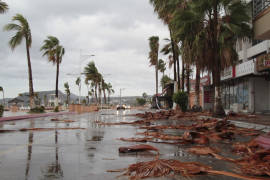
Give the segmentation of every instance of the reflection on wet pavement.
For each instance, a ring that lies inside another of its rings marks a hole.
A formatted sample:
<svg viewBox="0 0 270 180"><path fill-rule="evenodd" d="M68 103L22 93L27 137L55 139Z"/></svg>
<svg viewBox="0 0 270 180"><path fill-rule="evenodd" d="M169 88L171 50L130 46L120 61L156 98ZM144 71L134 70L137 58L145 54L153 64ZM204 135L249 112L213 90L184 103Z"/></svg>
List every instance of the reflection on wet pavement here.
<svg viewBox="0 0 270 180"><path fill-rule="evenodd" d="M76 121L72 123L59 123L51 121L52 117L39 118L31 120L27 120L17 121L11 124L11 122L4 122L0 123L0 130L14 130L22 128L55 128L55 131L37 131L17 132L19 131L0 133L0 168L1 180L19 179L32 180L56 180L60 179L75 180L96 180L115 179L120 174L114 174L105 172L110 169L118 169L125 168L130 164L141 161L153 160L155 153L150 152L146 152L123 154L118 152L118 148L122 146L129 146L137 143L124 142L117 140L122 137L129 138L133 137L137 132L145 132L136 126L123 125L109 126L100 125L96 123L101 121L110 123L115 122L130 122L140 119L128 115L138 113L132 110L124 111L105 110L101 112L77 115L63 115L56 118L63 120L66 119ZM176 159L182 161L197 161L214 167L218 170L231 170L234 168L232 164L223 162L210 157L192 155L186 152L187 147L171 145L148 143L161 150L161 158L168 159ZM199 179L201 180L208 179L234 179L221 176L195 176L187 179ZM67 127L79 127L87 129L66 130L56 129ZM181 131L168 130L166 133L174 135L181 134ZM169 177L167 178L156 178L159 179L186 179L182 177ZM221 144L220 147L226 149L227 144ZM158 124L165 124L169 122L162 121ZM127 177L121 177L118 179L127 179Z"/></svg>

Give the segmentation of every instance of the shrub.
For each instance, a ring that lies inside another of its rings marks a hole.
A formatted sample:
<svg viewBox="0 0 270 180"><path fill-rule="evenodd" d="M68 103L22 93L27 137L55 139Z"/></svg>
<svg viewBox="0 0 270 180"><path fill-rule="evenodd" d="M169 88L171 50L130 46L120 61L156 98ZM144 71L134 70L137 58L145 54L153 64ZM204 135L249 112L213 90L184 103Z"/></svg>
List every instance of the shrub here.
<svg viewBox="0 0 270 180"><path fill-rule="evenodd" d="M136 100L139 105L142 106L146 104L146 100L143 98L137 98Z"/></svg>
<svg viewBox="0 0 270 180"><path fill-rule="evenodd" d="M184 112L188 111L187 110L188 104L188 95L187 93L182 91L180 91L176 92L173 96L173 100L178 106L179 104L180 109Z"/></svg>
<svg viewBox="0 0 270 180"><path fill-rule="evenodd" d="M0 117L4 116L3 115L4 110L4 106L2 105L0 105Z"/></svg>
<svg viewBox="0 0 270 180"><path fill-rule="evenodd" d="M54 112L59 112L59 107L57 105L54 110Z"/></svg>
<svg viewBox="0 0 270 180"><path fill-rule="evenodd" d="M31 109L30 112L31 113L44 113L45 111L45 107L43 106L38 106L36 107Z"/></svg>

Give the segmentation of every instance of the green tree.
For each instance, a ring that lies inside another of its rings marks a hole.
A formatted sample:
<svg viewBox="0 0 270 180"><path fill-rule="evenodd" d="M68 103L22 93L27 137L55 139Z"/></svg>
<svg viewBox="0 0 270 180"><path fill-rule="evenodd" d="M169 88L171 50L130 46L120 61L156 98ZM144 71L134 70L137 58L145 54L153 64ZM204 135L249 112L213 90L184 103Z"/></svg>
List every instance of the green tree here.
<svg viewBox="0 0 270 180"><path fill-rule="evenodd" d="M0 1L0 14L2 14L6 12L7 12L8 8L9 9L7 4L1 0Z"/></svg>
<svg viewBox="0 0 270 180"><path fill-rule="evenodd" d="M110 95L115 93L114 89L112 87L111 83L108 83L107 86L108 99L108 103L110 103Z"/></svg>
<svg viewBox="0 0 270 180"><path fill-rule="evenodd" d="M70 88L68 83L67 81L64 85L66 94L67 95L66 104L69 104L70 98L70 93L71 95Z"/></svg>
<svg viewBox="0 0 270 180"><path fill-rule="evenodd" d="M144 92L142 95L142 97L146 100L148 97L147 93Z"/></svg>
<svg viewBox="0 0 270 180"><path fill-rule="evenodd" d="M92 61L91 63L90 61L84 69L84 74L87 81L91 81L91 84L94 88L94 92L96 104L98 102L98 98L97 93L100 83L100 75L97 68L96 67L94 62Z"/></svg>
<svg viewBox="0 0 270 180"><path fill-rule="evenodd" d="M159 59L158 67L159 71L163 74L163 77L166 70L166 63L161 59Z"/></svg>
<svg viewBox="0 0 270 180"><path fill-rule="evenodd" d="M149 38L149 43L150 49L149 56L150 62L150 66L155 66L156 83L156 94L158 94L158 60L159 44L159 37L157 36L153 36Z"/></svg>
<svg viewBox="0 0 270 180"><path fill-rule="evenodd" d="M4 90L2 86L0 86L0 92L2 92L3 98L3 105L5 108L5 101L4 94Z"/></svg>
<svg viewBox="0 0 270 180"><path fill-rule="evenodd" d="M81 79L82 78L78 77L75 82L75 83L78 87L79 89L79 93L81 90Z"/></svg>
<svg viewBox="0 0 270 180"><path fill-rule="evenodd" d="M59 67L62 61L63 57L65 53L65 49L61 46L59 41L56 37L52 36L48 36L46 40L44 40L43 45L40 50L41 51L43 51L43 56L47 56L49 62L52 62L54 66L56 63L56 81L55 98L55 105L57 108L58 104L58 100L59 102L58 96L59 92L58 91L59 73Z"/></svg>
<svg viewBox="0 0 270 180"><path fill-rule="evenodd" d="M224 110L222 106L221 98L221 94L220 83L221 72L224 68L233 64L238 58L234 46L236 42L237 38L247 37L251 35L249 10L249 6L243 1L238 0L234 1L222 0L193 0L190 4L190 10L189 15L193 16L185 16L185 19L182 15L182 20L179 20L180 15L176 17L175 22L178 22L178 26L179 28L183 26L183 24L190 24L190 22L197 21L203 23L200 31L195 36L196 39L200 39L202 37L206 37L204 45L205 45L206 51L204 60L207 60L206 66L207 70L212 73L213 81L215 88L215 96L214 111L215 115L225 115ZM189 32L182 33L186 35L191 32L189 28ZM192 46L191 41L190 41L190 47ZM199 61L200 58L196 60Z"/></svg>
<svg viewBox="0 0 270 180"><path fill-rule="evenodd" d="M16 31L15 35L10 39L9 44L9 45L13 51L18 45L20 45L23 40L25 38L27 57L28 70L29 82L29 90L30 104L30 108L32 109L35 107L34 94L33 86L32 71L30 55L30 48L32 44L32 40L31 31L27 20L20 14L16 14L12 19L12 21L15 21L19 23L17 24L13 23L7 24L4 28L5 31Z"/></svg>
<svg viewBox="0 0 270 180"><path fill-rule="evenodd" d="M138 105L142 106L146 104L146 100L143 98L137 98L136 100L138 104Z"/></svg>
<svg viewBox="0 0 270 180"><path fill-rule="evenodd" d="M179 57L179 52L178 41L176 38L175 33L176 29L175 28L171 22L174 14L175 9L178 8L182 9L185 5L186 0L166 0L168 1L160 0L150 0L150 3L154 6L154 10L158 15L159 19L161 19L162 20L164 24L168 25L169 30L170 34L170 42L168 46L166 46L170 49L167 53L172 52L173 56L174 72L174 81L177 81L178 83L178 89L180 86L180 76ZM177 67L177 71L176 69Z"/></svg>
<svg viewBox="0 0 270 180"><path fill-rule="evenodd" d="M160 82L163 89L166 87L164 86L173 80L169 77L170 76L165 75L161 78Z"/></svg>

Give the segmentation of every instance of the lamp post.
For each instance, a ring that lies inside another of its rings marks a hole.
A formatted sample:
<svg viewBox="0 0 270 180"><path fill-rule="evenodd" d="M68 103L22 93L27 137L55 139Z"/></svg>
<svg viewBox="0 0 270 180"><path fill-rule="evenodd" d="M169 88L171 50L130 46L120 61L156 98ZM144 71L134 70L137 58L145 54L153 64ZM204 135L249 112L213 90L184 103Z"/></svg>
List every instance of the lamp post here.
<svg viewBox="0 0 270 180"><path fill-rule="evenodd" d="M79 69L80 67L79 71L79 74L75 74L67 73L67 75L75 76L79 76L79 77L81 81L81 75L83 74L82 71L82 63L85 61L89 58L94 56L96 55L91 54L93 55L88 54L84 54L83 56L82 51L81 49L80 51L80 60ZM79 105L81 102L81 83L80 81L79 90Z"/></svg>
<svg viewBox="0 0 270 180"><path fill-rule="evenodd" d="M120 88L120 107L122 104L122 91L126 89L124 88Z"/></svg>
<svg viewBox="0 0 270 180"><path fill-rule="evenodd" d="M82 63L89 58L94 56L96 55L87 55L89 54L82 55L81 50L80 51L80 71L79 76L81 80L82 72ZM79 104L81 104L81 83L80 81L79 94Z"/></svg>

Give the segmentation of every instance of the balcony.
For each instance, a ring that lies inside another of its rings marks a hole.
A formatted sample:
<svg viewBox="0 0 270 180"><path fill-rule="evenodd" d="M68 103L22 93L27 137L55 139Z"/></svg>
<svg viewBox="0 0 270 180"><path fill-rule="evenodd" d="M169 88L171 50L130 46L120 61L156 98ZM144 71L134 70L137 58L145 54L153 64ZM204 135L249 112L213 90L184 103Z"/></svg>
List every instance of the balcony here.
<svg viewBox="0 0 270 180"><path fill-rule="evenodd" d="M254 31L255 39L266 40L266 39L270 39L270 0L253 0L253 17Z"/></svg>

